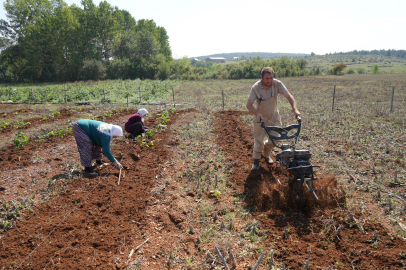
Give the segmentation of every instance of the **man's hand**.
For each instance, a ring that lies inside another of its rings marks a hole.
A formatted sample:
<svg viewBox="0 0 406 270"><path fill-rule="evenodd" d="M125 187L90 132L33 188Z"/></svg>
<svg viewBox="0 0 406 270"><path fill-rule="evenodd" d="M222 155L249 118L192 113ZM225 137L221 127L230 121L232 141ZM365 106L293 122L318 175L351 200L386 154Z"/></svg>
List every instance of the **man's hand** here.
<svg viewBox="0 0 406 270"><path fill-rule="evenodd" d="M301 116L301 113L297 110L295 110L294 112L295 114L296 119L297 118Z"/></svg>
<svg viewBox="0 0 406 270"><path fill-rule="evenodd" d="M123 166L116 160L113 164L115 167L115 168L119 169L117 170L123 169Z"/></svg>
<svg viewBox="0 0 406 270"><path fill-rule="evenodd" d="M263 118L261 114L254 108L253 104L255 101L248 99L247 102L246 107L250 112L256 116L257 123L258 122L259 122L261 118Z"/></svg>
<svg viewBox="0 0 406 270"><path fill-rule="evenodd" d="M261 122L259 121L263 118L261 114L259 112L257 115L256 113L257 122Z"/></svg>

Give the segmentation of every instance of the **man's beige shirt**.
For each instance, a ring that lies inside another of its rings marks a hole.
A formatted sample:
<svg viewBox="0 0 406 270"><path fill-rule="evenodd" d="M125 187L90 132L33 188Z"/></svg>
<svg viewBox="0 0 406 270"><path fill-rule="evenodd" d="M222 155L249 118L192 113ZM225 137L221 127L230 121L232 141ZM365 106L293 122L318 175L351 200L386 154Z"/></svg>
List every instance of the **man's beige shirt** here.
<svg viewBox="0 0 406 270"><path fill-rule="evenodd" d="M264 101L269 99L280 94L282 95L288 92L287 88L285 86L280 80L274 79L271 86L267 88L265 88L262 84L261 80L258 81L252 86L248 99L254 101L258 99L254 89L257 89L260 96L263 100Z"/></svg>

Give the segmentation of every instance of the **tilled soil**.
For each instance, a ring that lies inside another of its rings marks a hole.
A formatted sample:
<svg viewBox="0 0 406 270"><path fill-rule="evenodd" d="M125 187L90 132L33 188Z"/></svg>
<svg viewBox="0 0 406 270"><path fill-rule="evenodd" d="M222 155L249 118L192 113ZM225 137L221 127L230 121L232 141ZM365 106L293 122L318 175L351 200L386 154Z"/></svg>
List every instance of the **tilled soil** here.
<svg viewBox="0 0 406 270"><path fill-rule="evenodd" d="M343 190L338 187L337 181L333 175L319 175L316 184L319 200L315 200L312 194L304 192L305 202L299 204L289 188L286 175L278 168L276 163L268 165L261 158L261 168L257 171L250 171L246 165L251 165L253 161L252 152L252 132L243 125L240 116L246 112L231 112L218 112L217 132L219 145L224 145L223 150L228 152L230 158L235 160L235 164L233 177L238 185L238 189L246 195L247 202L261 219L261 229L267 230L269 238L268 247L277 250L276 257L283 261L285 265L291 269L303 269L307 266L311 269L326 269L331 266L340 269L406 269L406 240L391 235L387 229L369 217L365 216L359 211L352 212L345 209L345 195Z"/></svg>
<svg viewBox="0 0 406 270"><path fill-rule="evenodd" d="M203 261L205 256L197 249L196 239L185 232L185 220L189 210L176 205L176 195L171 196L168 204L162 206L160 211L150 211L158 203L150 194L156 186L156 179L160 179L168 170L169 164L176 156L171 147L176 144L176 133L169 128L172 124L181 120L185 110L170 115L167 129L154 135L154 145L147 148L126 139L113 140L112 152L125 168L120 176L118 171L109 165L96 168L99 177L85 177L71 164L78 163L79 156L71 133L63 138L51 138L38 144L25 145L23 150L15 151L10 149L2 151L0 163L2 170L0 191L4 202L32 193L32 200L38 202L48 195L50 199L24 212L24 218L16 222L16 228L7 231L1 235L0 262L1 269L117 269L129 267L140 269L181 269L171 261L174 242L183 247L183 253ZM345 193L337 186L337 181L333 175L318 176L317 192L321 200L317 201L305 191L306 202L299 206L289 188L286 175L276 165L269 166L261 159L262 168L254 173L250 169L252 162L252 132L244 126L241 116L246 112L229 111L216 113L216 127L217 143L227 155L227 159L234 169L230 180L235 184L234 195L245 195L246 205L260 222L259 229L265 230L267 237L265 244L267 251L274 250L274 260L292 269L403 269L406 265L404 240L389 234L385 228L360 212L345 209ZM174 191L179 188L176 182L167 179L164 189ZM128 115L113 115L114 121L124 123ZM158 124L158 117L151 117L147 125L152 128ZM237 262L237 269L246 269L247 262ZM40 180L50 176L53 181L45 182ZM179 243L179 235L185 235L184 240ZM260 254L249 260L255 263ZM51 189L56 194L48 194Z"/></svg>
<svg viewBox="0 0 406 270"><path fill-rule="evenodd" d="M22 121L26 124L18 126L18 121L14 121L13 125L8 125L4 128L0 130L1 136L9 136L12 132L16 132L25 130L37 125L49 124L66 119L73 117L76 112L68 109L62 109L61 111L51 116L41 117L29 117L34 112L31 110L18 110L13 113L23 114L24 116L28 116ZM2 115L2 118L10 118L9 114Z"/></svg>

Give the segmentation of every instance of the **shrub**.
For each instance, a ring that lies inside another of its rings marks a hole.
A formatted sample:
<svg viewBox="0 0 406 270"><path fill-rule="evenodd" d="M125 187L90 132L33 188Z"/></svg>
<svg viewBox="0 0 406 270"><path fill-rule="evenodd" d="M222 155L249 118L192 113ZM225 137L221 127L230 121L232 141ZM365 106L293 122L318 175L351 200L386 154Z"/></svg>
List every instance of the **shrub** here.
<svg viewBox="0 0 406 270"><path fill-rule="evenodd" d="M352 68L348 70L347 73L348 74L354 74L355 73L354 68L353 70Z"/></svg>
<svg viewBox="0 0 406 270"><path fill-rule="evenodd" d="M334 75L338 75L342 74L344 70L347 66L347 65L343 63L338 63L340 64L335 65L332 70L332 72Z"/></svg>
<svg viewBox="0 0 406 270"><path fill-rule="evenodd" d="M365 74L366 72L364 68L360 68L357 70L358 74Z"/></svg>
<svg viewBox="0 0 406 270"><path fill-rule="evenodd" d="M92 59L94 60L85 60L81 69L81 75L83 80L95 80L97 81L103 79L106 75L106 68L103 63L103 62L98 60Z"/></svg>

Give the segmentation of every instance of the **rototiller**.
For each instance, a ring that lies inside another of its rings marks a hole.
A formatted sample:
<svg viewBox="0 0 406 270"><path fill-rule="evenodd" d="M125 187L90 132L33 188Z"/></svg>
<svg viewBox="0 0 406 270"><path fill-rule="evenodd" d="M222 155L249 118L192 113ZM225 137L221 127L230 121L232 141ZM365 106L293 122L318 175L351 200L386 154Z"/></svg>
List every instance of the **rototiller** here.
<svg viewBox="0 0 406 270"><path fill-rule="evenodd" d="M302 188L304 183L308 189L314 196L318 200L313 182L313 181L318 179L314 175L313 167L320 167L320 165L313 165L309 162L312 155L309 150L299 149L301 150L296 149L296 144L300 133L302 120L298 116L298 124L285 127L280 127L272 126L266 127L264 122L261 118L260 122L259 122L274 145L282 151L276 154L276 160L283 171L286 171L289 178L289 184L292 186L298 200L303 201L303 192ZM277 144L276 142L282 140L288 140L290 139L294 139L292 143ZM270 131L274 131L280 135L278 136L274 136L270 134Z"/></svg>

